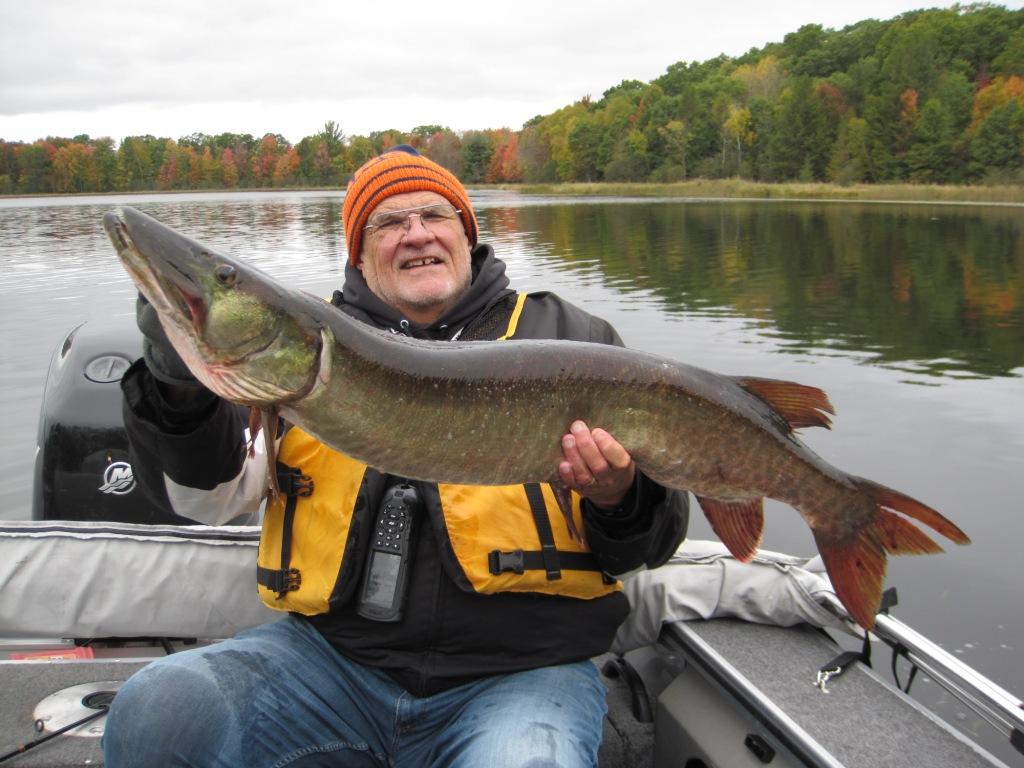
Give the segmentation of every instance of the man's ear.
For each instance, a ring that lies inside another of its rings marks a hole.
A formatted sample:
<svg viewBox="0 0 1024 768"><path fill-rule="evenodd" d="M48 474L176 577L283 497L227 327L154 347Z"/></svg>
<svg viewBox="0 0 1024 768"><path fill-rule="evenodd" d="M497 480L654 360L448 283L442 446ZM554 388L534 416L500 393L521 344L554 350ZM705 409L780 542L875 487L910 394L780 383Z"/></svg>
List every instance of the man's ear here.
<svg viewBox="0 0 1024 768"><path fill-rule="evenodd" d="M361 271L363 270L364 263L362 257L359 257L355 263L355 267Z"/></svg>

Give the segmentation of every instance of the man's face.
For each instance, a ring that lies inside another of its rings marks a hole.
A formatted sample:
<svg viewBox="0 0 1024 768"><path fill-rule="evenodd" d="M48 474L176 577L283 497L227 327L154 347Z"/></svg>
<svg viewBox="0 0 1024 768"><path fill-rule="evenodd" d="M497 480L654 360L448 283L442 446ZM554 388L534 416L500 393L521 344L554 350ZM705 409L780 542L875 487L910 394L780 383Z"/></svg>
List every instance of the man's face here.
<svg viewBox="0 0 1024 768"><path fill-rule="evenodd" d="M411 321L426 324L434 321L457 302L469 287L471 279L471 264L469 243L460 217L424 222L419 215L411 215L407 230L401 226L392 231L377 229L367 230L357 265L372 292ZM444 197L434 192L420 191L393 195L381 202L368 219L372 223L378 214L449 203Z"/></svg>

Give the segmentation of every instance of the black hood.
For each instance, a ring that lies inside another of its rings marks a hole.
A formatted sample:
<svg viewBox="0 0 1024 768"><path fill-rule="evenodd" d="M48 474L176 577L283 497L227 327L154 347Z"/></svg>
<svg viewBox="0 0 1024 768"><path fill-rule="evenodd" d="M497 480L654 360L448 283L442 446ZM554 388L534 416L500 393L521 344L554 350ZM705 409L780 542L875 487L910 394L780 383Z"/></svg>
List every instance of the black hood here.
<svg viewBox="0 0 1024 768"><path fill-rule="evenodd" d="M373 325L421 338L440 339L449 339L470 321L503 297L513 292L508 286L509 281L505 273L505 264L495 256L492 246L479 244L471 252L472 281L469 289L459 302L433 323L426 326L409 321L396 310L385 303L370 290L360 270L349 262L345 269L345 282L341 291L335 293L332 303L338 306L349 314Z"/></svg>

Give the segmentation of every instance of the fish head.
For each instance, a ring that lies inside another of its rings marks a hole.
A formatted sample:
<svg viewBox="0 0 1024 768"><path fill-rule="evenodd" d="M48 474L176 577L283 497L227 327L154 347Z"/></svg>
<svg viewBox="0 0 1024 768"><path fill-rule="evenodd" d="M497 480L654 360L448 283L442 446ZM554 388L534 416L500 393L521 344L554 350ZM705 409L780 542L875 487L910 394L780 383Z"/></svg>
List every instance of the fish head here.
<svg viewBox="0 0 1024 768"><path fill-rule="evenodd" d="M320 330L308 316L295 310L296 296L260 270L199 243L139 211L125 207L120 215L109 211L104 217L104 226L124 266L146 299L152 304L172 345L198 380L219 396L242 405L262 407L284 403L302 396L312 388L316 380L321 338Z"/></svg>

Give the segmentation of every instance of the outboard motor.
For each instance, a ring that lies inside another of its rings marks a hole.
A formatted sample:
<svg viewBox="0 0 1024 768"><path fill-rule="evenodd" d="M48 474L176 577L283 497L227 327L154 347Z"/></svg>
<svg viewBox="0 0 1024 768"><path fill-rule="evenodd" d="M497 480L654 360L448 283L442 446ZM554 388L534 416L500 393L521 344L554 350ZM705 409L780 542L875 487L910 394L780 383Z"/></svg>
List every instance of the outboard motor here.
<svg viewBox="0 0 1024 768"><path fill-rule="evenodd" d="M34 476L32 518L38 520L85 520L142 523L181 523L182 519L158 508L147 500L135 481L129 459L127 438L122 416L121 378L132 362L142 355L142 336L132 320L119 326L83 324L71 330L54 352L48 371L40 413Z"/></svg>

